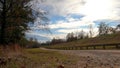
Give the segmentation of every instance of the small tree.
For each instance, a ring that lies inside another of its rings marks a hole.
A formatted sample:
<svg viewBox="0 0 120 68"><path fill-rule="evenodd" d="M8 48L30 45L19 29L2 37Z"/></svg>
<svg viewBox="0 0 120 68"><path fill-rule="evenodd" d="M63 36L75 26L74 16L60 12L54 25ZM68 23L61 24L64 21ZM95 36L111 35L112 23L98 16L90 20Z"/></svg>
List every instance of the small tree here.
<svg viewBox="0 0 120 68"><path fill-rule="evenodd" d="M116 27L116 30L119 31L120 31L120 25L119 23Z"/></svg>
<svg viewBox="0 0 120 68"><path fill-rule="evenodd" d="M103 22L100 23L98 29L99 27L99 35L103 35L108 34L109 30L109 28L108 24L106 24Z"/></svg>
<svg viewBox="0 0 120 68"><path fill-rule="evenodd" d="M89 27L89 34L90 38L93 37L94 33L92 24L90 24Z"/></svg>
<svg viewBox="0 0 120 68"><path fill-rule="evenodd" d="M68 33L66 37L67 41L68 42L72 41L77 40L77 38L74 34L73 31L72 33Z"/></svg>
<svg viewBox="0 0 120 68"><path fill-rule="evenodd" d="M84 39L85 37L85 32L82 30L81 30L78 35L78 39Z"/></svg>

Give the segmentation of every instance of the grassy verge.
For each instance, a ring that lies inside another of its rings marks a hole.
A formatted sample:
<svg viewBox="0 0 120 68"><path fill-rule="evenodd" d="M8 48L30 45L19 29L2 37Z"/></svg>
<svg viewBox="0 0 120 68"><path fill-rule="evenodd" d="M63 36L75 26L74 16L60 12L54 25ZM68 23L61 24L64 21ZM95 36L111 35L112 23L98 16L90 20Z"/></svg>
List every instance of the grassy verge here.
<svg viewBox="0 0 120 68"><path fill-rule="evenodd" d="M39 49L25 49L23 53L22 54L18 54L11 57L11 59L6 61L6 64L0 65L0 68L58 68L59 65L64 65L65 68L77 68L75 67L78 59L79 58L75 56L65 55L61 54L55 51L52 51L42 50L38 48Z"/></svg>
<svg viewBox="0 0 120 68"><path fill-rule="evenodd" d="M120 41L120 32L116 32L118 33L104 35L95 37L93 38L88 38L74 41L63 43L53 45L49 46L46 46L46 48L57 49L67 48L71 47L80 46L85 46L94 45L107 44L116 44L120 43L119 39ZM105 49L116 49L115 46L110 47L112 46L109 47L109 46ZM102 49L102 47L98 46L97 49ZM88 49L92 49L94 48L90 48ZM85 49L84 47L83 49ZM78 49L78 48L77 47L77 49Z"/></svg>

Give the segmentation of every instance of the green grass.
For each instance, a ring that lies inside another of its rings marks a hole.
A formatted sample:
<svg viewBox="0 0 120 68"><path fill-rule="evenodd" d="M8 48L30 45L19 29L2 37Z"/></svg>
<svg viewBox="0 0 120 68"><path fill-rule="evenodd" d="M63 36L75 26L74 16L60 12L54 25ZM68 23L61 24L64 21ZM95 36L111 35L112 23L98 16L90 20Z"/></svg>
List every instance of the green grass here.
<svg viewBox="0 0 120 68"><path fill-rule="evenodd" d="M38 48L36 49L26 49L23 51L25 52L19 55L15 55L12 57L12 61L7 63L7 65L1 65L0 68L21 68L23 66L27 68L57 68L60 64L61 66L61 64L65 66L65 68L75 68L71 66L75 66L77 62L78 58L78 57L69 55L65 55L55 51L52 51L42 50ZM74 59L72 58L74 57Z"/></svg>

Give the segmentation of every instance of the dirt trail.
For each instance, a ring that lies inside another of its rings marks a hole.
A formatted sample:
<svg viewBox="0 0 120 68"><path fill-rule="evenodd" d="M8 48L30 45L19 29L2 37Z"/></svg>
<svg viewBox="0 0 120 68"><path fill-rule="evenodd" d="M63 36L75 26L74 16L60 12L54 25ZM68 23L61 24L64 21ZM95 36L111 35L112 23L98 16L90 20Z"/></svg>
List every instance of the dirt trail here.
<svg viewBox="0 0 120 68"><path fill-rule="evenodd" d="M74 55L81 57L80 58L77 64L77 67L75 68L120 68L120 50L51 50L54 51L59 51L60 53Z"/></svg>
<svg viewBox="0 0 120 68"><path fill-rule="evenodd" d="M76 55L80 57L80 59L77 65L77 68L120 68L120 50L60 50L59 52L66 54Z"/></svg>

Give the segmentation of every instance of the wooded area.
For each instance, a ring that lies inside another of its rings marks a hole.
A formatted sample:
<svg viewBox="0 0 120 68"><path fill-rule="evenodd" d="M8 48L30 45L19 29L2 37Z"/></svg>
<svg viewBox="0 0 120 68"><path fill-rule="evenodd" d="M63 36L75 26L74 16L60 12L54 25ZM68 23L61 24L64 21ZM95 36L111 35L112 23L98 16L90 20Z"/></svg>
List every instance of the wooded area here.
<svg viewBox="0 0 120 68"><path fill-rule="evenodd" d="M0 45L4 46L12 44L15 45L13 44L17 44L21 46L27 45L28 41L25 37L25 32L31 30L30 26L29 28L29 23L32 23L34 26L34 22L36 22L36 18L40 18L42 20L47 22L48 21L47 17L43 16L47 13L43 12L37 12L40 10L36 9L38 10L33 9L36 7L33 5L37 3L37 1L31 2L34 0L0 0ZM44 23L40 26L45 26L45 24L48 25L45 23L44 25Z"/></svg>

